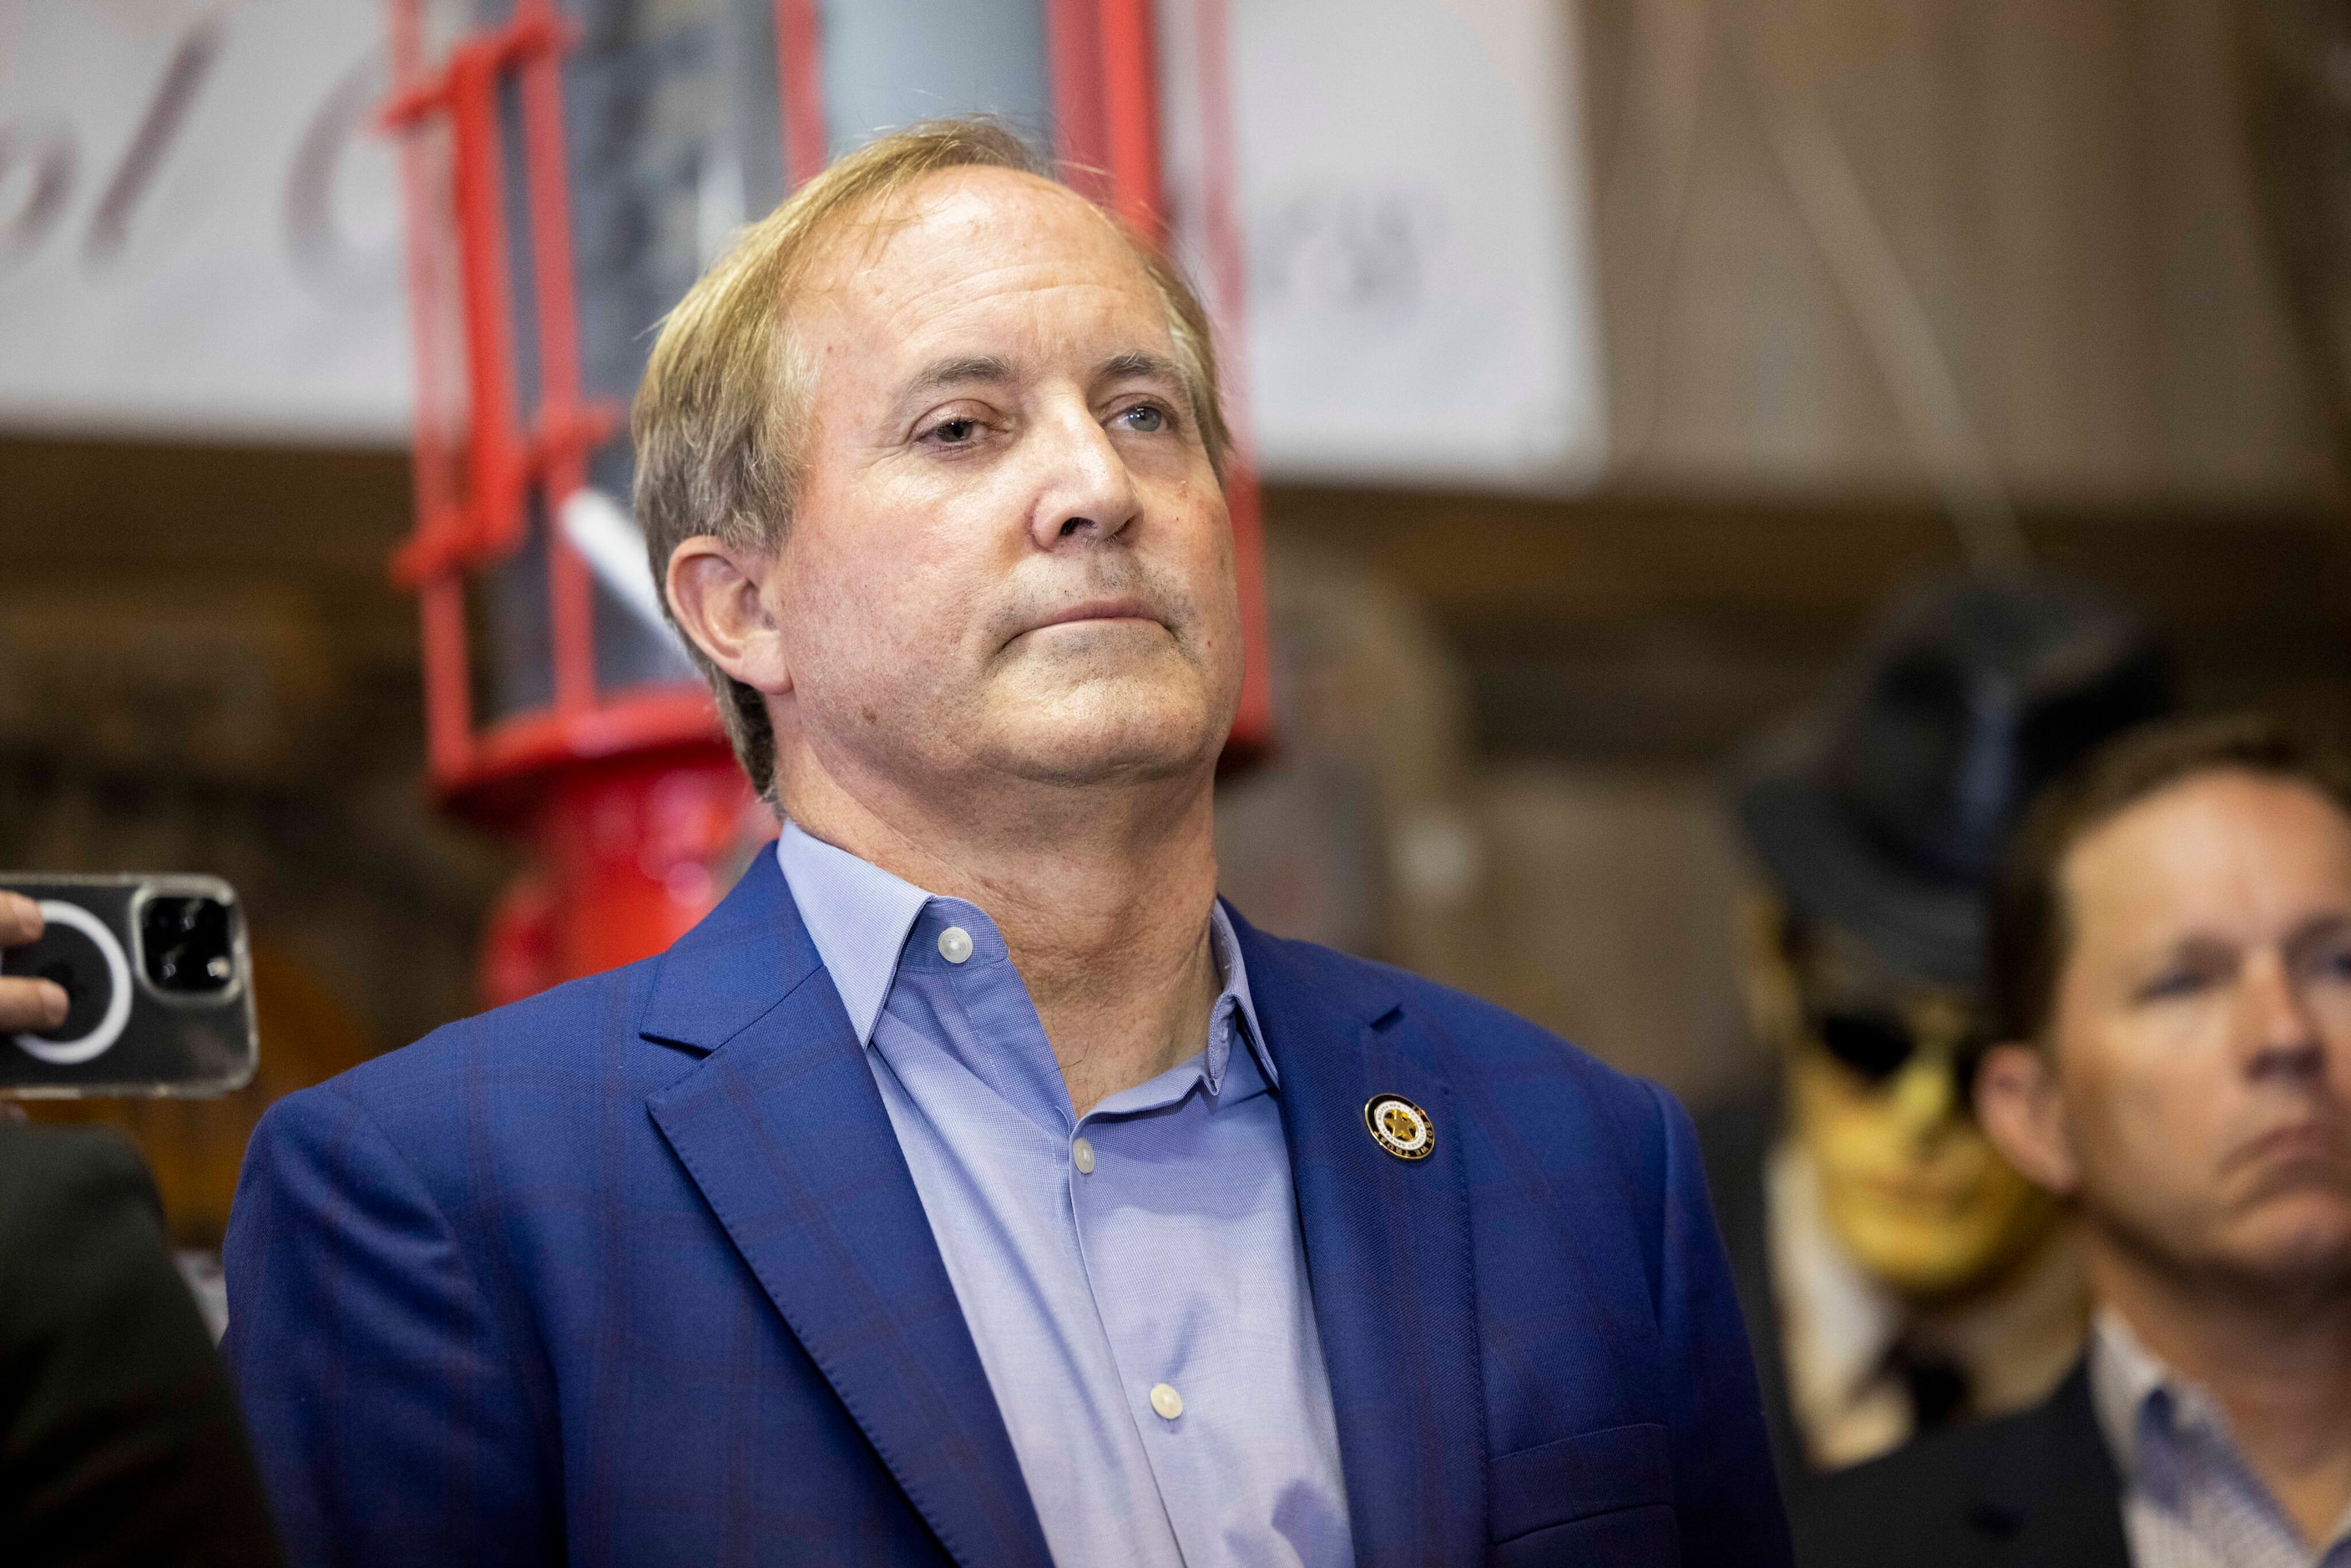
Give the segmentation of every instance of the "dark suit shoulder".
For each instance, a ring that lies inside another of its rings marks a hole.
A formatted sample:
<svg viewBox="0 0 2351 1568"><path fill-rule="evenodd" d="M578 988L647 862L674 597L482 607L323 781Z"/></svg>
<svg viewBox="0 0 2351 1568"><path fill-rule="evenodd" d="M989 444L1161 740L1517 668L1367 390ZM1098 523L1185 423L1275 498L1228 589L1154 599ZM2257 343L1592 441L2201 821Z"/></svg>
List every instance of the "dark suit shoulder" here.
<svg viewBox="0 0 2351 1568"><path fill-rule="evenodd" d="M1928 1436L1878 1460L1818 1479L1799 1498L1792 1518L1801 1568L1859 1568L1891 1563L1933 1568L1967 1564L2064 1564L2067 1568L2128 1568L2120 1520L2119 1483L2092 1410L2085 1367L2078 1366L2045 1403L2023 1413Z"/></svg>
<svg viewBox="0 0 2351 1568"><path fill-rule="evenodd" d="M2037 1411L1921 1437L1886 1457L1846 1470L1813 1478L1793 1501L1792 1522L1801 1568L1875 1568L1893 1563L1921 1568L1980 1561L1982 1543L1970 1519L1978 1478L1986 1464L2041 1417Z"/></svg>
<svg viewBox="0 0 2351 1568"><path fill-rule="evenodd" d="M1817 1478L1805 1460L1788 1400L1778 1303L1771 1281L1766 1166L1782 1122L1777 1084L1763 1079L1718 1101L1696 1116L1697 1137L1706 1167L1708 1186L1753 1354L1774 1461L1792 1507Z"/></svg>
<svg viewBox="0 0 2351 1568"><path fill-rule="evenodd" d="M168 1252L154 1189L142 1164L125 1142L106 1130L36 1128L0 1121L0 1536L23 1561L65 1563L275 1563L277 1555L235 1404L209 1337Z"/></svg>
<svg viewBox="0 0 2351 1568"><path fill-rule="evenodd" d="M144 1166L129 1142L107 1128L38 1127L0 1121L0 1248L12 1261L8 1274L17 1276L59 1260L52 1242L78 1233L92 1220L102 1221L127 1207L152 1230L160 1222L160 1203Z"/></svg>

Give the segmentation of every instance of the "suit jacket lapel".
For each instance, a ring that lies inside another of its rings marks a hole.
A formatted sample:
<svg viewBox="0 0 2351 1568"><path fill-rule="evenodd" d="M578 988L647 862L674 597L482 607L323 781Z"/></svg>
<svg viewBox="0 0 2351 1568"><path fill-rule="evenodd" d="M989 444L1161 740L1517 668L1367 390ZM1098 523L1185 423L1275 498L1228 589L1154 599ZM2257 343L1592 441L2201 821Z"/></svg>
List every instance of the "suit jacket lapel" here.
<svg viewBox="0 0 2351 1568"><path fill-rule="evenodd" d="M1972 1522L2005 1543L1991 1561L2018 1568L2129 1568L2129 1554L2121 1515L2121 1483L2098 1427L2090 1392L2085 1359L2012 1441L1994 1449L1977 1482Z"/></svg>
<svg viewBox="0 0 2351 1568"><path fill-rule="evenodd" d="M698 1067L647 1101L654 1120L774 1304L942 1544L964 1568L1050 1563L1014 1451L892 1126L836 992L808 938L773 853L760 853L722 907L670 951L649 1000L642 1033L708 1053Z"/></svg>
<svg viewBox="0 0 2351 1568"><path fill-rule="evenodd" d="M1257 1010L1276 1070L1317 1321L1331 1385L1358 1564L1469 1564L1485 1559L1484 1418L1460 1120L1392 992L1342 991L1309 952L1269 940L1236 917ZM1411 1163L1385 1154L1372 1139L1364 1117L1366 1102L1379 1093L1397 1093L1424 1108L1434 1125L1437 1145L1427 1158Z"/></svg>

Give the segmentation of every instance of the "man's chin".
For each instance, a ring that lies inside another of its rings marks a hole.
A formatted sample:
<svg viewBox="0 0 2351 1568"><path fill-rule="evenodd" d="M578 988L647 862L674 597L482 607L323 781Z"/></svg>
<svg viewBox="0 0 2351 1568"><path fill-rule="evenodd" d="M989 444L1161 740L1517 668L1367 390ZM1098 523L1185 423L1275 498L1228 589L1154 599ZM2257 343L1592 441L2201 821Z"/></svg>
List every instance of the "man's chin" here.
<svg viewBox="0 0 2351 1568"><path fill-rule="evenodd" d="M1208 744L1197 737L1155 737L1123 736L1112 737L1029 737L997 750L997 770L1041 784L1072 787L1142 784L1186 777L1212 763L1221 743Z"/></svg>
<svg viewBox="0 0 2351 1568"><path fill-rule="evenodd" d="M2314 1182L2304 1187L2269 1193L2260 1201L2240 1210L2230 1228L2229 1248L2244 1271L2289 1288L2297 1282L2336 1281L2351 1286L2351 1201L2339 1188Z"/></svg>
<svg viewBox="0 0 2351 1568"><path fill-rule="evenodd" d="M1216 725L1196 708L1170 712L1141 707L1118 712L1090 705L1081 712L1031 714L999 727L987 750L995 770L1044 784L1080 786L1140 783L1182 777L1214 762L1230 719Z"/></svg>

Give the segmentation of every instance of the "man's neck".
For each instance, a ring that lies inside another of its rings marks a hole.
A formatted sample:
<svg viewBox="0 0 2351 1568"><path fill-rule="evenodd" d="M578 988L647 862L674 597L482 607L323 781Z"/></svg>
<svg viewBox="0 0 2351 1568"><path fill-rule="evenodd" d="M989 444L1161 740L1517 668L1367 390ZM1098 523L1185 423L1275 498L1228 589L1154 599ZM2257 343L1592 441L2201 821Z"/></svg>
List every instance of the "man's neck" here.
<svg viewBox="0 0 2351 1568"><path fill-rule="evenodd" d="M975 903L996 922L1033 1001L1080 1115L1103 1098L1163 1073L1202 1048L1219 984L1208 934L1217 875L1213 840L1212 775L1085 789L1044 786L927 792L862 781L854 789L806 762L786 772L785 810L803 830L934 894Z"/></svg>
<svg viewBox="0 0 2351 1568"><path fill-rule="evenodd" d="M2325 1539L2351 1506L2351 1289L2339 1281L2330 1288L2293 1289L2273 1282L2190 1276L2092 1227L2085 1241L2093 1293L2100 1305L2117 1313L2149 1353L2219 1402L2246 1461L2311 1542Z"/></svg>

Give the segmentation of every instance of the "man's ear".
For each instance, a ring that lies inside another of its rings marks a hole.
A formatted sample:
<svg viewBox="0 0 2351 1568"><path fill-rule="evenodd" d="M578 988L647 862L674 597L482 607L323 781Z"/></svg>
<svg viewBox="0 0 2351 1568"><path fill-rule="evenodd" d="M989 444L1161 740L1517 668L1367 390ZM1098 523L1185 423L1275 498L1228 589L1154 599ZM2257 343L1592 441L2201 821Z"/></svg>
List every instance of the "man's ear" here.
<svg viewBox="0 0 2351 1568"><path fill-rule="evenodd" d="M1988 1138L2020 1173L2037 1185L2061 1197L2071 1197L2079 1186L2079 1172L2068 1135L2064 1106L2053 1063L2045 1052L2029 1044L2008 1042L1991 1048L1981 1060L1973 1087L1977 1119Z"/></svg>
<svg viewBox="0 0 2351 1568"><path fill-rule="evenodd" d="M769 695L781 695L792 688L789 661L779 627L761 594L765 577L774 568L776 557L739 549L715 536L700 535L679 543L669 556L665 587L671 609L681 629L721 671L737 681Z"/></svg>

